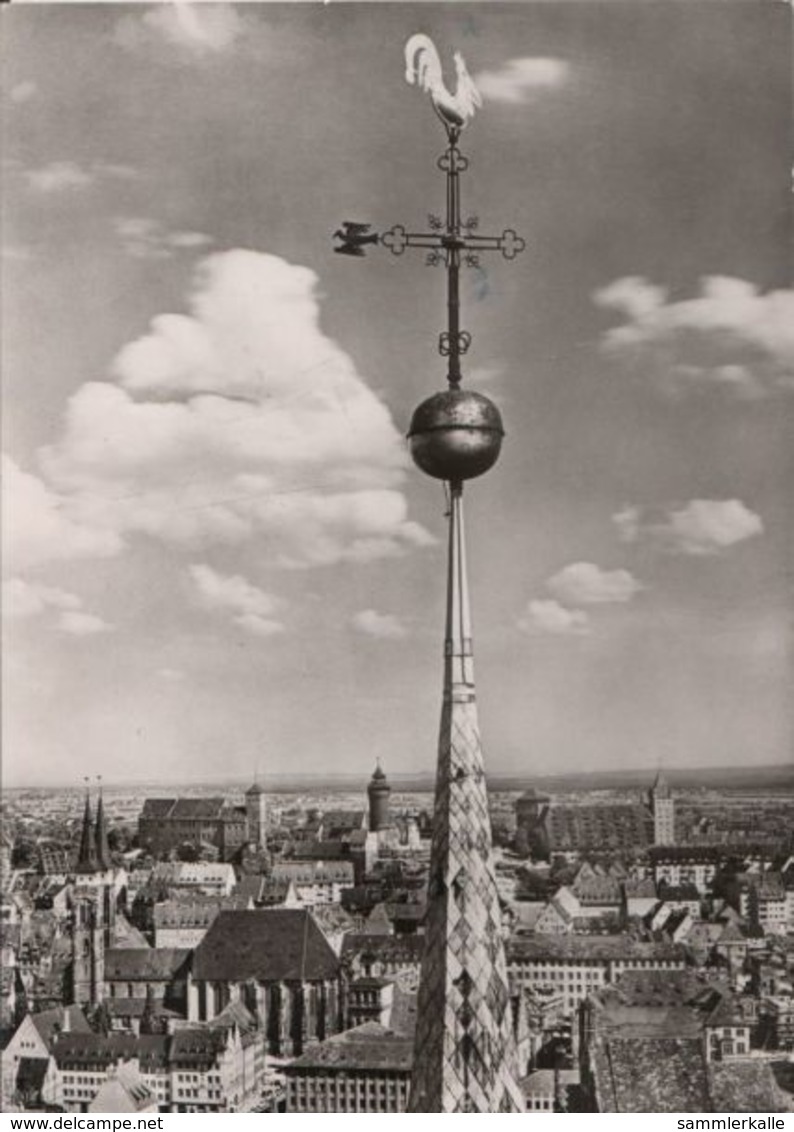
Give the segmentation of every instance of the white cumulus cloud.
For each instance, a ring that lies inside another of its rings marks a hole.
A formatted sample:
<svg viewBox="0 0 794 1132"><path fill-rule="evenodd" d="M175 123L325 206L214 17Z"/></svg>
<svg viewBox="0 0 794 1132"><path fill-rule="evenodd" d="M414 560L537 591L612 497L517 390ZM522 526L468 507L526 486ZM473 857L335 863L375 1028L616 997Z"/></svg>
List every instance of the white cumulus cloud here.
<svg viewBox="0 0 794 1132"><path fill-rule="evenodd" d="M63 496L48 487L42 479L22 471L10 457L2 456L3 503L2 513L3 535L3 566L11 574L48 562L84 558L108 557L118 553L122 544L117 532L85 521L80 517L80 502Z"/></svg>
<svg viewBox="0 0 794 1132"><path fill-rule="evenodd" d="M64 610L80 608L81 602L80 598L66 591L37 582L28 581L17 576L2 581L2 606L3 616L7 619L26 619L40 614L54 608Z"/></svg>
<svg viewBox="0 0 794 1132"><path fill-rule="evenodd" d="M694 555L710 555L717 554L736 544L763 533L763 519L739 500L717 500L695 499L679 507L671 507L660 511L628 506L613 516L620 538L625 542L649 541L666 551Z"/></svg>
<svg viewBox="0 0 794 1132"><path fill-rule="evenodd" d="M529 602L525 614L518 620L518 627L526 633L546 633L554 635L582 635L588 632L589 617L583 610L570 610L554 599L534 599Z"/></svg>
<svg viewBox="0 0 794 1132"><path fill-rule="evenodd" d="M626 569L604 570L595 564L586 562L578 562L567 565L556 574L547 580L546 587L553 596L561 601L573 604L623 603L630 601L642 588L642 584Z"/></svg>
<svg viewBox="0 0 794 1132"><path fill-rule="evenodd" d="M42 193L52 193L70 189L87 187L94 179L91 173L72 161L55 161L41 167L27 170L25 176L31 188Z"/></svg>
<svg viewBox="0 0 794 1132"><path fill-rule="evenodd" d="M209 256L197 268L187 314L167 313L154 318L148 333L122 348L112 366L115 383L88 382L70 398L62 439L40 452L40 464L50 491L68 502L67 512L107 541L138 532L171 542L195 546L260 538L267 562L286 567L318 566L397 555L434 540L408 516L405 497L400 489L407 461L404 444L387 410L357 372L350 358L320 330L315 273L270 255L238 250Z"/></svg>
<svg viewBox="0 0 794 1132"><path fill-rule="evenodd" d="M517 104L528 102L537 91L560 88L569 80L571 70L570 64L562 59L551 57L521 57L510 60L498 69L479 72L475 77L475 82L484 98L494 101Z"/></svg>
<svg viewBox="0 0 794 1132"><path fill-rule="evenodd" d="M62 612L58 620L58 626L61 631L74 636L90 636L110 631L115 627L96 615L81 611L69 611Z"/></svg>
<svg viewBox="0 0 794 1132"><path fill-rule="evenodd" d="M259 635L266 636L283 631L284 625L273 617L280 604L277 598L256 586L240 575L222 575L203 563L190 566L189 571L202 605L211 610L222 610L232 613L234 622L249 631Z"/></svg>
<svg viewBox="0 0 794 1132"><path fill-rule="evenodd" d="M56 194L72 189L85 189L101 180L133 180L138 178L139 174L137 170L130 166L102 161L95 161L85 168L73 160L57 160L40 167L23 170L24 175L31 189L40 194Z"/></svg>
<svg viewBox="0 0 794 1132"><path fill-rule="evenodd" d="M179 683L185 679L185 673L182 669L167 666L157 669L157 674L162 680L173 683Z"/></svg>
<svg viewBox="0 0 794 1132"><path fill-rule="evenodd" d="M112 224L124 251L133 258L148 259L165 259L173 257L177 251L187 251L206 247L214 241L205 233L189 230L170 230L154 219L143 217L117 217Z"/></svg>
<svg viewBox="0 0 794 1132"><path fill-rule="evenodd" d="M198 59L221 55L229 52L243 32L243 21L232 4L206 4L192 3L187 0L176 0L147 8L142 14L125 15L116 24L114 39L119 46L131 50L145 49L156 43L164 43L184 56Z"/></svg>
<svg viewBox="0 0 794 1132"><path fill-rule="evenodd" d="M397 616L378 612L372 609L365 609L354 614L351 620L353 627L363 634L382 639L397 639L405 637L407 633L406 627Z"/></svg>
<svg viewBox="0 0 794 1132"><path fill-rule="evenodd" d="M9 93L10 100L16 104L21 104L30 100L35 97L38 91L38 86L34 81L26 80L13 85Z"/></svg>
<svg viewBox="0 0 794 1132"><path fill-rule="evenodd" d="M781 289L762 293L754 284L738 278L712 275L701 279L701 293L694 298L670 301L668 293L639 276L629 276L617 280L593 294L595 304L621 312L627 321L606 331L602 342L604 350L649 374L670 391L677 394L717 387L739 398L752 399L776 389L794 389L794 289Z"/></svg>

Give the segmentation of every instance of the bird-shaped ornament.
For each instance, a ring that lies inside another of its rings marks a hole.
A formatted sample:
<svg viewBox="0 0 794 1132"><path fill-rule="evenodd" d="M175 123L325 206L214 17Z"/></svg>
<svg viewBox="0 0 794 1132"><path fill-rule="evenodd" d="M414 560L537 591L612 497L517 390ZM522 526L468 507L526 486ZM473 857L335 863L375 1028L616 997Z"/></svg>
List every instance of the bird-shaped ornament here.
<svg viewBox="0 0 794 1132"><path fill-rule="evenodd" d="M406 80L409 84L416 84L429 93L435 111L447 128L462 129L482 104L482 96L468 72L463 56L457 51L453 55L457 77L457 86L454 93L449 91L444 82L442 66L438 51L429 36L419 33L410 37L405 46Z"/></svg>

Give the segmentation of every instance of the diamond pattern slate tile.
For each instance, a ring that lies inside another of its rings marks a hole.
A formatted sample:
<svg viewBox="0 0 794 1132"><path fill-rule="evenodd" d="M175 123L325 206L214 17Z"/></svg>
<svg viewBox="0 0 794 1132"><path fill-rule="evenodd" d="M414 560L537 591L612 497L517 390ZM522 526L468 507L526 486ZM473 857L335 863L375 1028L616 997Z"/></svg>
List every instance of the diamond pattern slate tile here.
<svg viewBox="0 0 794 1132"><path fill-rule="evenodd" d="M445 649L444 696L440 730L427 923L419 995L414 1067L409 1112L519 1113L525 1110L516 1074L506 962L500 927L501 921L492 855L490 822L469 645L470 638L461 496L453 490L450 520L450 582Z"/></svg>

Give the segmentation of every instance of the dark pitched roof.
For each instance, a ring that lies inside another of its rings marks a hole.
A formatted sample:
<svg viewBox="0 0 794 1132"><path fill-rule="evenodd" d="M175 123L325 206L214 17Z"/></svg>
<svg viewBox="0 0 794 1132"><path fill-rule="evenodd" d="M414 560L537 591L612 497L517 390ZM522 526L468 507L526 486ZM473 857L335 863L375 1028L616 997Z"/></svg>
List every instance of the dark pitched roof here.
<svg viewBox="0 0 794 1132"><path fill-rule="evenodd" d="M145 1035L137 1036L130 1034L114 1033L108 1034L86 1033L61 1035L55 1044L53 1052L59 1068L98 1067L104 1069L120 1060L139 1059L142 1072L165 1067L168 1062L168 1037L164 1035Z"/></svg>
<svg viewBox="0 0 794 1132"><path fill-rule="evenodd" d="M636 804L612 804L608 805L553 805L548 808L543 820L551 850L592 850L605 851L633 847L645 847L651 844L653 833L653 818L644 806Z"/></svg>
<svg viewBox="0 0 794 1132"><path fill-rule="evenodd" d="M273 880L291 880L297 884L334 883L352 884L354 877L354 869L352 861L328 861L324 860L304 861L277 861L273 866L272 875Z"/></svg>
<svg viewBox="0 0 794 1132"><path fill-rule="evenodd" d="M343 832L357 830L363 827L365 816L365 810L347 811L334 810L323 813L322 824L326 839L333 839Z"/></svg>
<svg viewBox="0 0 794 1132"><path fill-rule="evenodd" d="M222 1030L208 1028L178 1030L172 1035L169 1051L169 1062L184 1066L208 1068L214 1061L218 1052L223 1048L225 1041Z"/></svg>
<svg viewBox="0 0 794 1132"><path fill-rule="evenodd" d="M108 949L105 954L105 976L106 980L131 981L149 981L168 980L177 976L181 969L187 962L191 953L188 949L166 948Z"/></svg>
<svg viewBox="0 0 794 1132"><path fill-rule="evenodd" d="M623 891L627 899L632 898L655 898L656 894L656 882L651 878L644 878L640 879L628 878L622 883Z"/></svg>
<svg viewBox="0 0 794 1132"><path fill-rule="evenodd" d="M363 933L350 933L343 939L342 952L343 961L359 956L363 959L374 961L405 963L421 963L424 947L424 935L406 935L402 936L378 935Z"/></svg>
<svg viewBox="0 0 794 1132"><path fill-rule="evenodd" d="M39 846L39 855L42 871L45 876L68 874L72 869L72 855L68 849L50 846Z"/></svg>
<svg viewBox="0 0 794 1132"><path fill-rule="evenodd" d="M675 971L634 970L622 972L614 983L597 993L596 999L605 1001L610 998L619 999L626 1004L648 1006L672 1006L690 1003L704 1003L707 996L712 996L712 1006L725 997L730 997L730 989L726 983L712 979L706 979L690 969Z"/></svg>
<svg viewBox="0 0 794 1132"><path fill-rule="evenodd" d="M209 798L178 798L169 816L172 819L188 819L192 820L209 819L218 819L225 806L225 799L221 797L211 797Z"/></svg>
<svg viewBox="0 0 794 1132"><path fill-rule="evenodd" d="M741 842L741 843L715 845L711 844L699 845L651 846L648 851L652 863L665 862L676 862L719 863L734 858L743 861L759 858L768 861L774 857L773 849L767 845Z"/></svg>
<svg viewBox="0 0 794 1132"><path fill-rule="evenodd" d="M611 1037L596 1044L593 1060L594 1077L599 1096L599 1111L639 1113L704 1112L709 1110L709 1089L705 1061L700 1037L671 1038L667 1037L644 1037L633 1035L629 1037Z"/></svg>
<svg viewBox="0 0 794 1132"><path fill-rule="evenodd" d="M348 1072L359 1070L386 1070L409 1073L413 1063L413 1040L373 1022L367 1022L316 1045L287 1066L284 1071L288 1077L298 1075L302 1069Z"/></svg>
<svg viewBox="0 0 794 1132"><path fill-rule="evenodd" d="M150 998L139 997L135 998L105 998L104 1004L113 1018L142 1018L147 1005L155 1013L157 1018L182 1018L186 1015L180 1014L178 1010L171 1010L169 1006L164 1006L156 997L153 1002Z"/></svg>
<svg viewBox="0 0 794 1132"><path fill-rule="evenodd" d="M90 1033L90 1027L81 1008L75 1005L65 1007L57 1007L31 1015L31 1020L47 1048L51 1048L53 1042L58 1034L64 1031L66 1021L69 1031L76 1033Z"/></svg>
<svg viewBox="0 0 794 1132"><path fill-rule="evenodd" d="M709 1065L710 1088L714 1111L746 1113L780 1113L789 1111L784 1095L777 1082L772 1068L766 1061L714 1062Z"/></svg>
<svg viewBox="0 0 794 1132"><path fill-rule="evenodd" d="M141 814L141 818L154 820L168 817L177 799L146 798L143 807Z"/></svg>
<svg viewBox="0 0 794 1132"><path fill-rule="evenodd" d="M273 908L245 911L225 911L218 916L194 952L193 975L198 980L239 982L249 978L264 982L288 980L312 981L336 978L339 970L339 961L317 924L306 910Z"/></svg>
<svg viewBox="0 0 794 1132"><path fill-rule="evenodd" d="M668 941L636 941L625 935L599 936L548 935L544 936L515 936L509 939L506 947L508 959L549 960L612 960L645 959L686 960L686 951L682 946Z"/></svg>
<svg viewBox="0 0 794 1132"><path fill-rule="evenodd" d="M164 1006L161 1001L148 999L144 997L108 997L103 1000L110 1015L121 1018L130 1017L140 1018L144 1013L148 1005L158 1018L166 1017L175 1018L184 1017L178 1012Z"/></svg>
<svg viewBox="0 0 794 1132"><path fill-rule="evenodd" d="M140 1035L113 1033L106 1035L97 1033L60 1035L53 1051L58 1067L105 1069L116 1062L137 1058L143 1073L172 1066L206 1069L215 1063L218 1054L224 1047L226 1039L223 1030L206 1027L178 1029L171 1035Z"/></svg>
<svg viewBox="0 0 794 1132"><path fill-rule="evenodd" d="M671 902L676 901L687 901L700 902L700 895L697 888L694 883L688 882L677 885L668 884L663 879L659 885L658 894L660 900Z"/></svg>
<svg viewBox="0 0 794 1132"><path fill-rule="evenodd" d="M293 844L292 859L296 860L337 860L346 859L349 855L349 848L345 842L338 840L324 840L311 842L301 842Z"/></svg>
<svg viewBox="0 0 794 1132"><path fill-rule="evenodd" d="M165 901L155 904L153 911L153 922L155 929L174 928L202 928L209 927L222 910L244 909L248 901L243 897L238 898L236 889L234 896L224 898L208 897L201 899Z"/></svg>
<svg viewBox="0 0 794 1132"><path fill-rule="evenodd" d="M588 876L576 880L572 886L572 890L582 905L603 904L611 904L618 905L620 901L620 885L617 879L610 876Z"/></svg>

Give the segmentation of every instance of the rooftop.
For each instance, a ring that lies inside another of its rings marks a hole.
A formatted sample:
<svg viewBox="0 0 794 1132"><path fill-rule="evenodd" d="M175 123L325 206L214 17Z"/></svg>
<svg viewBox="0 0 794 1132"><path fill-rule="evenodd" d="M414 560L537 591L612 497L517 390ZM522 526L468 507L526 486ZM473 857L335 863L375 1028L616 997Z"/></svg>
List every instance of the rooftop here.
<svg viewBox="0 0 794 1132"><path fill-rule="evenodd" d="M77 1033L90 1033L90 1028L81 1008L75 1005L65 1007L59 1006L30 1016L32 1022L45 1045L50 1049L56 1037L65 1030Z"/></svg>
<svg viewBox="0 0 794 1132"><path fill-rule="evenodd" d="M686 953L682 946L665 941L638 941L624 935L596 936L549 935L545 936L514 936L509 939L506 946L508 960L605 960L660 959L685 961Z"/></svg>
<svg viewBox="0 0 794 1132"><path fill-rule="evenodd" d="M128 949L108 949L105 953L105 979L111 981L158 981L174 979L190 957L190 949L164 948L132 948Z"/></svg>
<svg viewBox="0 0 794 1132"><path fill-rule="evenodd" d="M323 1069L329 1071L380 1070L409 1073L413 1063L413 1041L377 1023L368 1022L324 1041L313 1047L285 1068L285 1072L289 1076L300 1070L313 1069Z"/></svg>
<svg viewBox="0 0 794 1132"><path fill-rule="evenodd" d="M194 952L193 973L196 980L240 982L250 979L264 982L288 980L314 981L336 978L339 968L339 961L316 922L306 910L274 908L245 911L225 911L220 913Z"/></svg>
<svg viewBox="0 0 794 1132"><path fill-rule="evenodd" d="M707 1072L700 1037L648 1037L633 1035L627 1037L611 1037L596 1044L593 1061L594 1076L599 1095L599 1112L663 1113L705 1112L710 1109Z"/></svg>
<svg viewBox="0 0 794 1132"><path fill-rule="evenodd" d="M424 946L424 937L420 935L395 936L360 933L350 933L343 939L342 952L343 960L359 955L363 960L404 963L421 963Z"/></svg>

